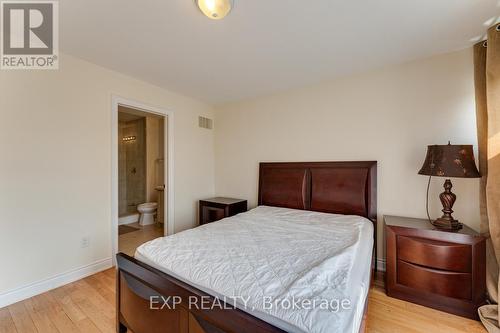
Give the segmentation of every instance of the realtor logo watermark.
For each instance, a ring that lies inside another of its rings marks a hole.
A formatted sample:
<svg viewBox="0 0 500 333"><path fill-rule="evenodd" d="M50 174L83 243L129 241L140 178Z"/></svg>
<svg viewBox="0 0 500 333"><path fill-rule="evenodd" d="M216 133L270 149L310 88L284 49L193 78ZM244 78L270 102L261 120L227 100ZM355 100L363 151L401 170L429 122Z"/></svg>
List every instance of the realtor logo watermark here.
<svg viewBox="0 0 500 333"><path fill-rule="evenodd" d="M58 49L58 1L0 1L1 11L0 17L1 19L1 32L0 69L58 69L58 62L59 58Z"/></svg>

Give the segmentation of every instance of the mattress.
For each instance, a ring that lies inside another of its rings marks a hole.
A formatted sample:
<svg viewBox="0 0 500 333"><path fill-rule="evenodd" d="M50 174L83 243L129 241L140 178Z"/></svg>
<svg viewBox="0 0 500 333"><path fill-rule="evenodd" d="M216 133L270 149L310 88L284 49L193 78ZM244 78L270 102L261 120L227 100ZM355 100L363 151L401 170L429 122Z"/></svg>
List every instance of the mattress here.
<svg viewBox="0 0 500 333"><path fill-rule="evenodd" d="M247 212L196 228L150 241L140 246L136 251L135 258L158 269L273 325L289 332L320 332L357 333L360 327L369 289L373 240L373 225L368 219L357 216L339 215L264 206L260 206Z"/></svg>

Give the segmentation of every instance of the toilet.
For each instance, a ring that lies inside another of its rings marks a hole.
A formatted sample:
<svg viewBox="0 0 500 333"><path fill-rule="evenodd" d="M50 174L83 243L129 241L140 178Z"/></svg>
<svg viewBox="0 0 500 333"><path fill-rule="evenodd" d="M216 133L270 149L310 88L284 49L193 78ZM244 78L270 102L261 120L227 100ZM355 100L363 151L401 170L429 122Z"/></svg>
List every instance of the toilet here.
<svg viewBox="0 0 500 333"><path fill-rule="evenodd" d="M155 223L154 215L156 214L158 204L154 202L149 202L151 203L144 203L137 206L137 209L140 214L139 223L141 226L150 225Z"/></svg>

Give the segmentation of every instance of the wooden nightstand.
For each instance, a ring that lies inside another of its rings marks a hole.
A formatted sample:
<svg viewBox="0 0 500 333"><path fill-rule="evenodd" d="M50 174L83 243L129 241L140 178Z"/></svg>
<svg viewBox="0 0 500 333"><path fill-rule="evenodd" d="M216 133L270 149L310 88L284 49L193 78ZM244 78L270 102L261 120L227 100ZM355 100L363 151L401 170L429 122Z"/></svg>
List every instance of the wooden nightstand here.
<svg viewBox="0 0 500 333"><path fill-rule="evenodd" d="M485 238L466 226L458 232L439 231L425 219L419 219L391 216L384 216L387 261L386 266L386 292L390 296L473 319L478 319L477 308L484 303L486 298L485 277L486 272L485 255Z"/></svg>
<svg viewBox="0 0 500 333"><path fill-rule="evenodd" d="M212 222L241 213L247 211L247 202L246 200L230 198L217 197L215 198L207 199L199 201L199 221L200 225Z"/></svg>

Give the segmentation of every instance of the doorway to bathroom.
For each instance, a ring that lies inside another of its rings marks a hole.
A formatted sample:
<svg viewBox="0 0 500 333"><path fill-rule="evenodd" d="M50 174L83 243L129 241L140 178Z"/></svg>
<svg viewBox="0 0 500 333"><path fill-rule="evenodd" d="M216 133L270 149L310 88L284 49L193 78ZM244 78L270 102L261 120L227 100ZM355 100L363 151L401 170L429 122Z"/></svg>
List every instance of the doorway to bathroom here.
<svg viewBox="0 0 500 333"><path fill-rule="evenodd" d="M169 219L170 214L169 205L171 201L170 180L172 172L169 159L172 145L169 141L171 128L172 114L161 110L115 97L113 101L113 176L112 235L113 253L121 252L133 256L137 247L150 240L166 235L171 227Z"/></svg>

